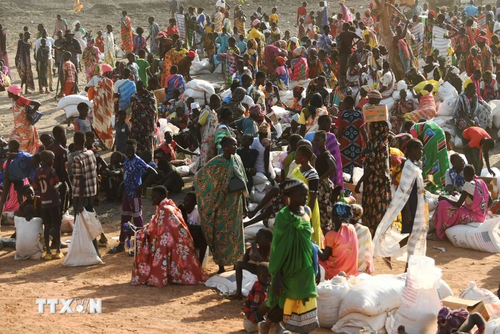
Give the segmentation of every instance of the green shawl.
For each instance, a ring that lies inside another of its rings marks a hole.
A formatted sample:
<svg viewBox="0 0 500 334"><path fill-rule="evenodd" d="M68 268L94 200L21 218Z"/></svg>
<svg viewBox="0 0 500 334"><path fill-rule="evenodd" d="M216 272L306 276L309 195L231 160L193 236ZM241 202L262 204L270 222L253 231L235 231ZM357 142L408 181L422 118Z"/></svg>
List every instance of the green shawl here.
<svg viewBox="0 0 500 334"><path fill-rule="evenodd" d="M282 309L286 299L297 300L301 300L317 297L317 293L315 279L315 273L312 259L313 253L311 239L311 226L309 219L305 219L292 213L287 206L277 213L275 221L269 266L269 270L273 277L269 291L267 305L272 308L278 304ZM281 277L284 291L280 296L276 295L273 290L275 282L276 274L281 270Z"/></svg>

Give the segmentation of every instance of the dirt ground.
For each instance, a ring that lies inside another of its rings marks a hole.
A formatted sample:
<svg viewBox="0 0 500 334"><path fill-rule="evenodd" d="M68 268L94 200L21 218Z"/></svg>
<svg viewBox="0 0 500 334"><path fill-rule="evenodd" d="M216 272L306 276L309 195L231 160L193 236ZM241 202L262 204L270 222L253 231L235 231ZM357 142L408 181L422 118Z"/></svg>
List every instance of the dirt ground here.
<svg viewBox="0 0 500 334"><path fill-rule="evenodd" d="M101 248L105 265L88 267L64 268L60 261L14 261L14 249L1 249L0 254L0 318L2 322L2 333L106 333L110 332L121 333L157 332L176 333L243 333L242 302L226 300L216 292L203 286L187 286L171 285L160 289L145 286L135 287L130 285L132 258L125 254L109 255ZM13 66L17 36L26 24L34 35L38 23L44 23L51 34L56 14L60 13L70 23L78 19L87 30L104 29L109 22L115 26L115 35L118 41L120 12L123 8L128 11L134 26L145 25L148 16L154 14L161 27L165 27L169 17L166 1L141 1L122 3L106 0L96 3L82 0L85 10L76 16L72 11L73 2L69 0L64 1L46 0L42 1L26 0L7 1L1 0L0 5L0 23L9 32L8 47L15 84L20 82ZM474 280L479 286L494 290L498 287L500 272L498 265L500 256L468 250L455 248L448 241L428 243L428 254L443 271L443 278L451 287L456 294L467 287L469 281ZM81 315L37 314L36 298L102 298L103 313ZM264 12L270 12L270 7L276 5L280 14L280 29L294 32L295 11L301 0L286 1L281 0L271 3L256 1L245 4L247 16L259 5L264 6ZM41 95L34 93L28 97L41 101L44 116L37 126L39 133L50 132L53 126L65 122L64 111L56 109L54 95ZM120 205L102 205L96 208L111 246L116 245L119 232ZM0 93L0 135L8 138L11 131L13 118L9 100L5 93ZM391 272L378 258L375 263L376 274L404 272L404 263L397 263ZM144 198L144 216L146 221L154 214L154 207ZM13 233L13 227L2 226L0 236L7 237ZM216 271L216 267L211 260L206 271L212 276ZM494 166L500 167L497 148L493 157ZM348 4L360 9L367 4L358 1ZM222 81L222 77L212 76L204 78L211 81ZM202 3L206 13L211 12L212 5ZM185 3L181 1L183 5L200 5L202 1ZM73 131L71 126L66 133L72 139ZM434 246L445 247L446 252L442 253ZM173 198L177 201L183 198L181 194ZM318 330L314 333L327 333L327 330ZM338 11L338 6L335 2L333 11ZM105 151L103 157L109 158ZM63 241L71 237L64 236Z"/></svg>

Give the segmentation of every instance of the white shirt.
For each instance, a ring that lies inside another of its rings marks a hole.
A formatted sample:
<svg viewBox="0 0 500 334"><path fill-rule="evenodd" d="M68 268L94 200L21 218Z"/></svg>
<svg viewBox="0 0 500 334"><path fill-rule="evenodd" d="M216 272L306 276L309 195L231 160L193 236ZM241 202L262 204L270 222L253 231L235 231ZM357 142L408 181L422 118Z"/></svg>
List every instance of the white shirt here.
<svg viewBox="0 0 500 334"><path fill-rule="evenodd" d="M198 207L197 204L191 213L187 213L187 224L190 225L200 225L200 220L198 211Z"/></svg>
<svg viewBox="0 0 500 334"><path fill-rule="evenodd" d="M119 93L119 87L128 80L130 79L120 79L116 81L114 85L114 93L117 94Z"/></svg>
<svg viewBox="0 0 500 334"><path fill-rule="evenodd" d="M94 75L88 83L87 83L86 87L93 87L97 86L102 79L102 77L98 75L95 76Z"/></svg>
<svg viewBox="0 0 500 334"><path fill-rule="evenodd" d="M496 21L494 25L493 31L496 35L497 31L499 31L500 29L500 21Z"/></svg>
<svg viewBox="0 0 500 334"><path fill-rule="evenodd" d="M265 174L265 162L264 158L265 148L261 143L259 137L255 137L253 142L250 148L258 151L258 156L255 165L255 169L259 172ZM273 180L274 179L276 175L273 168L271 158L269 158L269 161L268 172Z"/></svg>
<svg viewBox="0 0 500 334"><path fill-rule="evenodd" d="M49 58L47 59L52 59L52 50L55 42L53 38L49 37L46 37L46 45L49 49ZM35 45L35 51L34 49L35 55L41 46L41 42L42 38L40 38L36 40Z"/></svg>

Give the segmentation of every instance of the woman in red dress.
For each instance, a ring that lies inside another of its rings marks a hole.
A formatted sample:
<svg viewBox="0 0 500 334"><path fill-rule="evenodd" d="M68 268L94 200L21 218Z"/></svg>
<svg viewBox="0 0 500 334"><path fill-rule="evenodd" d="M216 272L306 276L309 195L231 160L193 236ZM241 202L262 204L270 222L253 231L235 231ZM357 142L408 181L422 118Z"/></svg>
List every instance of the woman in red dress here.
<svg viewBox="0 0 500 334"><path fill-rule="evenodd" d="M184 284L202 284L207 278L201 267L189 229L183 218L181 211L172 200L167 198L167 190L162 186L158 186L152 189L152 203L157 206L156 213L151 222L138 233L136 239L136 251L131 281L132 285L139 285L143 284L153 286L162 287L169 283Z"/></svg>

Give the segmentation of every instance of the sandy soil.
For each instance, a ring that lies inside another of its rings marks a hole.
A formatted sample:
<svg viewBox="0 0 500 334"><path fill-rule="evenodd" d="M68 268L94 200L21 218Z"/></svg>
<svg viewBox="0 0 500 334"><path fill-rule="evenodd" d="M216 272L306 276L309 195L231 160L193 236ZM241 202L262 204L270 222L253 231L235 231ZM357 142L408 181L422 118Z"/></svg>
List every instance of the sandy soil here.
<svg viewBox="0 0 500 334"><path fill-rule="evenodd" d="M105 265L89 267L64 268L59 261L13 261L14 250L4 248L0 253L0 312L4 333L107 333L112 331L116 333L160 332L175 333L243 333L242 318L242 302L225 300L218 293L203 286L183 286L173 285L160 289L145 286L135 287L130 285L132 258L125 254L109 255L101 248ZM27 24L34 34L38 23L45 23L51 33L56 13L61 13L70 23L77 19L81 21L83 27L89 30L103 29L108 22L114 25L117 37L121 8L129 11L134 27L145 24L147 17L153 13L160 25L164 27L169 16L167 4L163 1L142 1L119 3L109 0L91 3L83 0L85 11L77 15L72 12L73 1L41 1L28 0L4 1L0 1L0 22L9 34L8 44L10 60L13 66L18 32ZM428 256L433 257L439 267L443 269L443 276L456 294L467 287L468 281L475 280L479 286L496 290L500 273L498 263L500 256L454 248L448 241L428 243ZM35 298L86 298L103 298L103 314L63 315L38 314ZM35 93L29 97L41 101L44 116L37 126L40 133L49 132L55 124L65 124L64 111L57 110L53 95L46 96ZM245 5L248 16L261 4L267 12L274 4L279 7L281 28L294 30L295 11L301 0L288 1L280 0L272 3L257 1ZM118 242L111 237L118 237L120 209L118 205L102 205L96 208L112 247ZM0 96L0 135L9 138L13 119L9 100L3 92ZM392 272L377 258L376 263L376 274L404 272L404 264L398 262ZM154 213L154 209L145 199L144 214L145 220ZM13 233L13 227L2 226L0 236L7 237ZM210 261L207 271L211 276L216 272L216 266ZM222 77L212 76L205 78L211 81L222 81ZM433 246L446 247L445 254L437 250ZM500 159L496 154L493 159L498 168ZM12 66L15 83L19 83L17 74ZM349 5L361 8L361 2L354 2ZM68 127L68 139L73 135L73 129ZM314 333L327 333L327 330L318 330ZM180 201L182 194L173 198ZM198 6L201 2L188 4ZM109 154L104 153L104 158L109 158ZM206 9L212 5L203 4ZM336 3L334 10L339 10ZM65 236L63 241L71 237Z"/></svg>

